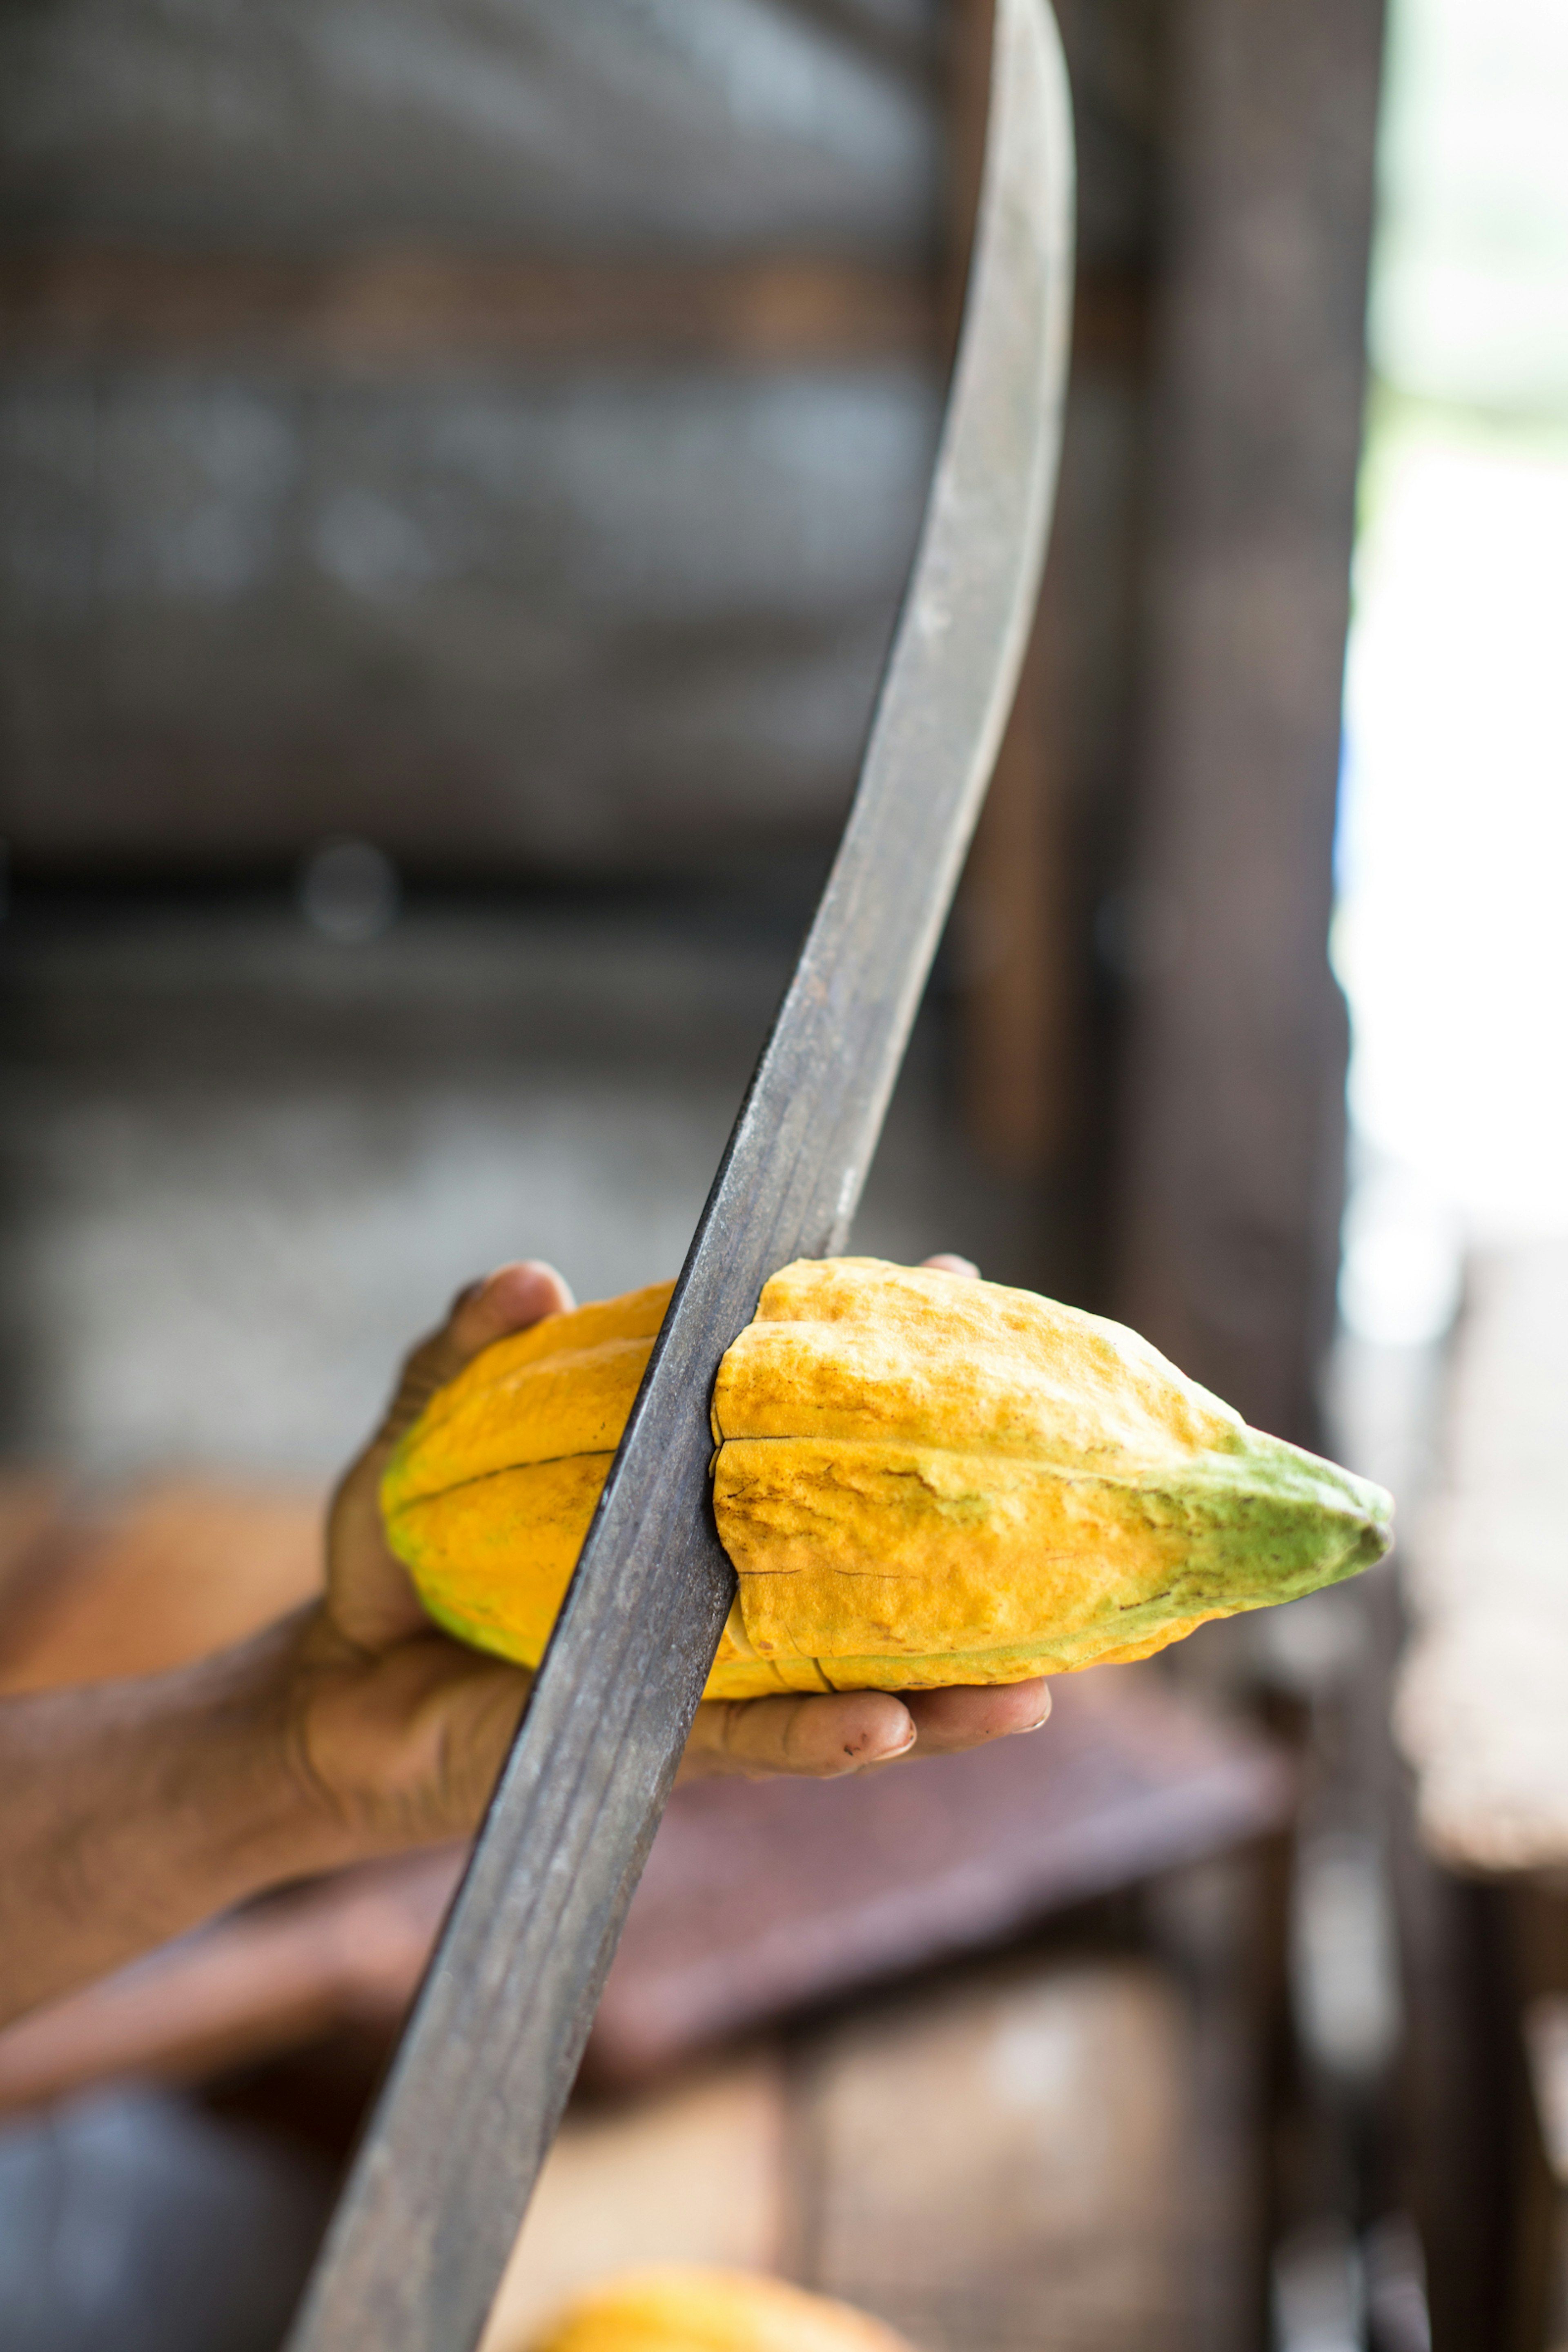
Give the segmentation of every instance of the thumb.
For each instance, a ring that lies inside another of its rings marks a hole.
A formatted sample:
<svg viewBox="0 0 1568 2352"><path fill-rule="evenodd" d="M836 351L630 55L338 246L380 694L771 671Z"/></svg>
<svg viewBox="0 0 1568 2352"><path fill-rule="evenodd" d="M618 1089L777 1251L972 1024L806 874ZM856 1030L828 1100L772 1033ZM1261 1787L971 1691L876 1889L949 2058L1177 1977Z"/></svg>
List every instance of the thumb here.
<svg viewBox="0 0 1568 2352"><path fill-rule="evenodd" d="M373 1442L374 1449L389 1448L420 1414L435 1391L454 1379L482 1350L499 1339L531 1327L552 1314L570 1311L575 1302L569 1286L556 1270L542 1261L523 1260L506 1265L457 1294L445 1322L417 1344L405 1360L391 1402Z"/></svg>

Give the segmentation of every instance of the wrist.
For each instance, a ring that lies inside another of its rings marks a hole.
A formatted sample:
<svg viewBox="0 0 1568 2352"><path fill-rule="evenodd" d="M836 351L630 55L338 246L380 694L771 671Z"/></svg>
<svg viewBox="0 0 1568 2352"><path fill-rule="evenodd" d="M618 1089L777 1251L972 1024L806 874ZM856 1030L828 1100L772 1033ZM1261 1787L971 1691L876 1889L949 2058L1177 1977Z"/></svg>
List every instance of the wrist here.
<svg viewBox="0 0 1568 2352"><path fill-rule="evenodd" d="M195 1881L218 1891L207 1909L221 1907L288 1879L310 1875L356 1858L350 1830L310 1769L304 1723L321 1605L311 1603L239 1646L168 1680L163 1730L167 1763L159 1800L167 1820L183 1825L182 1843Z"/></svg>
<svg viewBox="0 0 1568 2352"><path fill-rule="evenodd" d="M90 1861L82 1891L100 1917L120 1921L140 1946L164 1938L285 1880L315 1874L346 1858L339 1828L302 1766L296 1728L300 1661L313 1612L307 1608L241 1644L168 1675L103 1688L105 1766L119 1767L118 1795L83 1787L82 1852Z"/></svg>
<svg viewBox="0 0 1568 2352"><path fill-rule="evenodd" d="M289 1730L303 1620L294 1618L222 1656L162 1675L41 1693L0 1704L0 1773L7 1796L0 1823L0 2020L89 1980L270 1885L331 1866L342 1854L342 1838L297 1764Z"/></svg>
<svg viewBox="0 0 1568 2352"><path fill-rule="evenodd" d="M331 1846L337 1860L358 1859L472 1835L510 1747L531 1677L526 1671L458 1644L429 1624L380 1649L365 1650L344 1634L330 1609L324 1609L305 1623L291 1699L289 1746L293 1775L307 1793L318 1839Z"/></svg>

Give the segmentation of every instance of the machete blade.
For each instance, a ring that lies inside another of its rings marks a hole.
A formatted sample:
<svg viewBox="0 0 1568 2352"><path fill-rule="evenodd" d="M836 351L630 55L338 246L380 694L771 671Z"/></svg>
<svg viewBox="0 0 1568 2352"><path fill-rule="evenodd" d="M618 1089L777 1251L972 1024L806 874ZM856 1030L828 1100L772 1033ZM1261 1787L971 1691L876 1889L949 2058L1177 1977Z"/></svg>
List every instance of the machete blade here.
<svg viewBox="0 0 1568 2352"><path fill-rule="evenodd" d="M289 2337L290 2352L461 2352L475 2346L570 2088L630 1897L661 1814L735 1588L709 1503L709 1396L719 1360L779 1265L843 1247L1009 709L1036 598L1056 474L1070 317L1073 167L1069 100L1058 39L1045 0L997 0L987 151L963 331L922 533L845 834L805 947L741 1110L489 1814Z"/></svg>

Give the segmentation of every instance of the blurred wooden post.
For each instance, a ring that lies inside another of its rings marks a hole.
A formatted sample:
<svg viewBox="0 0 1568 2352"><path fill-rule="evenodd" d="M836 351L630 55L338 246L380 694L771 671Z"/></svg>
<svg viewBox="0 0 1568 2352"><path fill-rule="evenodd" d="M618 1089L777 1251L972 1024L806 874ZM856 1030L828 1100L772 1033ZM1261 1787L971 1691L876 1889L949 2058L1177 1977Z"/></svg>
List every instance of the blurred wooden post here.
<svg viewBox="0 0 1568 2352"><path fill-rule="evenodd" d="M1043 606L967 870L963 908L963 974L966 1017L964 1084L970 1130L991 1163L1007 1175L1038 1175L1053 1162L1068 1133L1070 1050L1061 779L1052 760Z"/></svg>
<svg viewBox="0 0 1568 2352"><path fill-rule="evenodd" d="M988 1160L1004 1173L1025 1178L1047 1168L1063 1140L1069 1042L1068 963L1063 883L1062 794L1053 767L1043 646L1047 586L967 868L959 914L963 1097L968 1128ZM993 0L953 0L950 67L948 315L955 331L979 184L987 102Z"/></svg>
<svg viewBox="0 0 1568 2352"><path fill-rule="evenodd" d="M1363 379L1363 318L1383 0L1182 0L1169 14L1164 89L1165 183L1161 198L1142 743L1122 942L1129 995L1115 1248L1116 1309L1260 1425L1300 1439L1315 1433L1315 1370L1331 1327L1342 1168L1346 1017L1327 962L1342 667Z"/></svg>

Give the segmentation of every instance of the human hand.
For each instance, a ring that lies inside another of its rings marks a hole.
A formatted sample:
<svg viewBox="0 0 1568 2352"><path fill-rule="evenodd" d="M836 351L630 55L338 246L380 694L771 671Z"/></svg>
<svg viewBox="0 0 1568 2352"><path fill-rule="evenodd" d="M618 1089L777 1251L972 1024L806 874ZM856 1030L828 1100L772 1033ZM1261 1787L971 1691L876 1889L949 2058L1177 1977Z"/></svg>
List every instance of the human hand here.
<svg viewBox="0 0 1568 2352"><path fill-rule="evenodd" d="M567 1285L550 1266L530 1261L504 1266L458 1297L445 1324L410 1353L385 1420L338 1486L328 1525L328 1595L303 1627L295 1680L294 1743L304 1773L356 1853L464 1834L478 1822L506 1755L531 1685L530 1674L456 1643L433 1626L385 1538L380 1508L380 1480L394 1445L433 1394L491 1342L574 1304ZM1048 1686L1035 1681L1004 1687L944 1689L901 1696L870 1691L704 1703L699 1707L679 1773L682 1780L725 1775L835 1777L908 1757L952 1753L1039 1724L1049 1711ZM925 1263L960 1276L976 1272L967 1261L943 1256Z"/></svg>
<svg viewBox="0 0 1568 2352"><path fill-rule="evenodd" d="M432 1393L490 1342L573 1304L564 1282L546 1265L508 1265L459 1297L445 1324L410 1355L385 1421L339 1486L329 1518L327 1591L321 1601L229 1650L160 1675L5 1697L0 1709L0 2021L96 1977L268 1885L382 1853L465 1835L477 1825L506 1754L530 1686L527 1673L455 1643L431 1625L383 1532L379 1486L390 1449ZM1040 1682L1002 1689L789 1696L700 1706L682 1768L685 1775L835 1775L875 1767L904 1755L952 1752L1044 1718L1047 1689Z"/></svg>
<svg viewBox="0 0 1568 2352"><path fill-rule="evenodd" d="M293 1748L300 1769L325 1813L338 1824L347 1850L358 1854L468 1834L480 1818L512 1738L532 1678L528 1672L456 1642L433 1625L384 1534L380 1484L391 1453L433 1394L492 1342L574 1305L570 1288L555 1270L537 1261L508 1264L458 1295L444 1324L416 1345L405 1360L384 1420L335 1489L327 1521L327 1595L305 1622L292 1681Z"/></svg>

